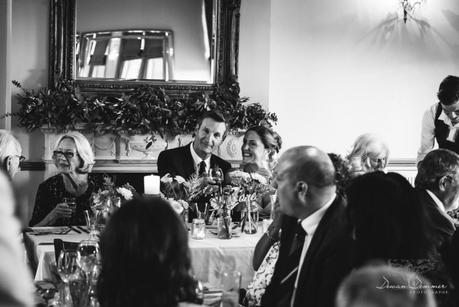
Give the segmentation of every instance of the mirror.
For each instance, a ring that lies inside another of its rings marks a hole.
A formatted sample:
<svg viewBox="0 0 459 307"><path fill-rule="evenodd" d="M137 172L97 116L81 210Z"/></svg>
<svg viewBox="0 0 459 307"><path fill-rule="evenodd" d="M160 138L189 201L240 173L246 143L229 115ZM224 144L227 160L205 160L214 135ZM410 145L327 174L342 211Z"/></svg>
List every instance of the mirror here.
<svg viewBox="0 0 459 307"><path fill-rule="evenodd" d="M164 81L175 80L173 35L172 31L146 30L128 30L124 31L112 31L76 33L76 79L93 79L98 78L103 79L126 80L160 80ZM196 72L193 77L199 76Z"/></svg>
<svg viewBox="0 0 459 307"><path fill-rule="evenodd" d="M117 92L130 90L141 85L150 85L164 88L171 96L192 91L210 91L222 90L234 96L240 95L237 81L239 16L240 0L133 0L128 2L123 0L51 0L50 5L50 54L49 85L54 85L59 79L74 80L83 92Z"/></svg>

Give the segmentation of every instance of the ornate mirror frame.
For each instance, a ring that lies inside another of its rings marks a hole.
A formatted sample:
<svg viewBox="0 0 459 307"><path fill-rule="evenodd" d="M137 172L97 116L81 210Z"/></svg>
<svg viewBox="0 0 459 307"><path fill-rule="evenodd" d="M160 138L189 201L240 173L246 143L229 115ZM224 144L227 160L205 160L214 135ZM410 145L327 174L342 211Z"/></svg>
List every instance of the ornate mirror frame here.
<svg viewBox="0 0 459 307"><path fill-rule="evenodd" d="M164 82L160 81L140 81L84 80L76 79L75 84L84 92L98 93L103 92L123 92L131 90L139 86L146 85L163 88L171 95L178 95L184 92L213 92L218 89L239 98L238 71L239 27L240 9L240 0L219 0L219 7L217 16L216 63L215 79L213 84L195 81ZM76 26L75 17L77 0L50 0L50 29L49 52L49 76L48 83L50 87L54 86L58 80L74 80L74 68Z"/></svg>

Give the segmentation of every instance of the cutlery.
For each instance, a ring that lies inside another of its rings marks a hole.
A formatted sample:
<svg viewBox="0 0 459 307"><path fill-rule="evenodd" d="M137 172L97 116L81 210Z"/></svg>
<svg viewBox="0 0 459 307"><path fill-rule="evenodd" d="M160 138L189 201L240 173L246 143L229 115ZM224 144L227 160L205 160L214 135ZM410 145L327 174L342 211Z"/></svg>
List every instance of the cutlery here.
<svg viewBox="0 0 459 307"><path fill-rule="evenodd" d="M69 228L79 234L81 234L81 231L76 228L77 227L70 226Z"/></svg>
<svg viewBox="0 0 459 307"><path fill-rule="evenodd" d="M84 232L89 234L90 232L88 230L81 226L77 226L80 230Z"/></svg>

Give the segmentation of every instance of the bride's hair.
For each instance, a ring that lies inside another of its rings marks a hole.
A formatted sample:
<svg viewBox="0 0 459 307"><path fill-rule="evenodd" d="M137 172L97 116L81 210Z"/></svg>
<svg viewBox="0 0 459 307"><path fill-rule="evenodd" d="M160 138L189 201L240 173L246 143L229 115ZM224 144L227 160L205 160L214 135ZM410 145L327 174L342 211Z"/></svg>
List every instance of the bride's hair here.
<svg viewBox="0 0 459 307"><path fill-rule="evenodd" d="M269 150L270 151L269 156L270 159L273 159L274 155L280 151L282 144L282 140L279 134L275 132L271 129L265 126L259 125L261 126L254 126L248 129L246 133L250 131L252 131L256 133L260 138L265 148Z"/></svg>

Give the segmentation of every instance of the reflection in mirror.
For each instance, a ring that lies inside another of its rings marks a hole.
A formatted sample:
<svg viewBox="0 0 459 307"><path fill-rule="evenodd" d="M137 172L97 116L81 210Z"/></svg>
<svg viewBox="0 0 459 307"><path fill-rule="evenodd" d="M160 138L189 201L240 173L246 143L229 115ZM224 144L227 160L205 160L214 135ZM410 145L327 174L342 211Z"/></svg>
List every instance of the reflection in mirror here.
<svg viewBox="0 0 459 307"><path fill-rule="evenodd" d="M76 48L77 78L104 78L125 80L134 79L147 79L168 81L169 80L174 80L174 54L173 35L172 31L148 30L129 30L125 31L114 31L94 32L77 34L76 39Z"/></svg>
<svg viewBox="0 0 459 307"><path fill-rule="evenodd" d="M131 0L128 5L125 0L76 0L76 42L75 63L77 63L75 71L75 79L144 80L177 81L196 81L208 83L214 83L216 54L217 20L218 4L217 0ZM163 31L156 29L168 29Z"/></svg>

